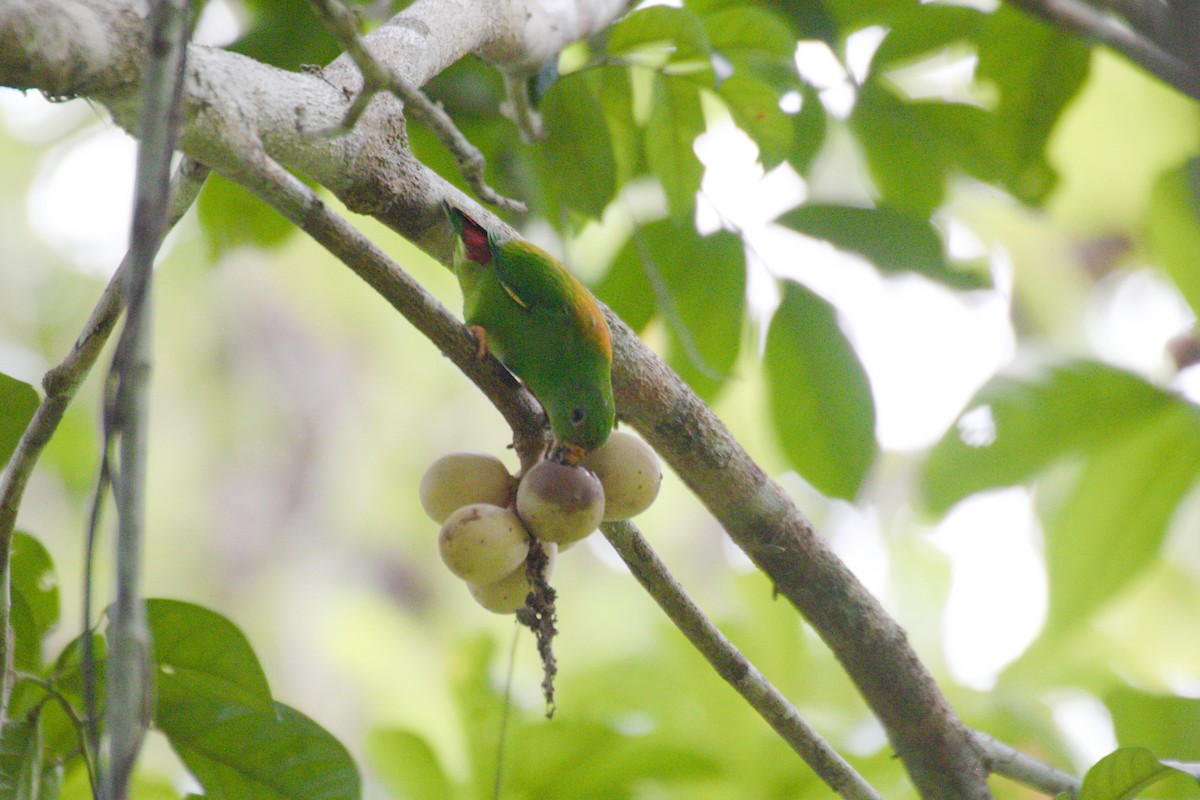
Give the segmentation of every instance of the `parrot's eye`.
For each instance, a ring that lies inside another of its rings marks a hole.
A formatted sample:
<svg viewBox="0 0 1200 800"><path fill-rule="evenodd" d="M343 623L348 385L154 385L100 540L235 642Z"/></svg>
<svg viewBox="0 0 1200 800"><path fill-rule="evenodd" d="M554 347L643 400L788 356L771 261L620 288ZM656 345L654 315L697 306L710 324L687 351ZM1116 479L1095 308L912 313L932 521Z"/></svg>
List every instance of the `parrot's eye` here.
<svg viewBox="0 0 1200 800"><path fill-rule="evenodd" d="M586 408L578 407L571 412L571 420L572 424L577 426L583 422L587 415Z"/></svg>

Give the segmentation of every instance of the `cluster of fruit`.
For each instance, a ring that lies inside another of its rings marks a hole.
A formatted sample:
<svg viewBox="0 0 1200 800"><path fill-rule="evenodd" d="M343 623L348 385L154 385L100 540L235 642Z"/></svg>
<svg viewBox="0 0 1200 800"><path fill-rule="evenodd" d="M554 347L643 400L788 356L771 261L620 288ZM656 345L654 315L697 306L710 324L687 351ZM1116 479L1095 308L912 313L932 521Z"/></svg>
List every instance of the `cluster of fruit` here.
<svg viewBox="0 0 1200 800"><path fill-rule="evenodd" d="M474 599L487 609L497 613L514 613L523 606L531 589L526 576L526 562L532 541L539 541L548 559L542 578L549 579L558 551L594 533L602 521L627 520L648 508L657 495L662 477L656 454L641 439L622 431L615 431L603 446L586 455L578 466L543 459L518 480L492 454L454 453L438 459L426 472L420 485L420 501L429 517L441 525L438 542L441 559L454 574L465 581Z"/></svg>

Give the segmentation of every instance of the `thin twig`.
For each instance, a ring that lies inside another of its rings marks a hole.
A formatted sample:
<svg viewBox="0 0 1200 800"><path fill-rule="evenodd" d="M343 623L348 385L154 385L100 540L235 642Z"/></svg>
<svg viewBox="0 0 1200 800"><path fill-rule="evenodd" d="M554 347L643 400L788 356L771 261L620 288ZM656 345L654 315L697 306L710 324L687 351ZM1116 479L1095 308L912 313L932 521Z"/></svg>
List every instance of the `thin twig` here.
<svg viewBox="0 0 1200 800"><path fill-rule="evenodd" d="M116 593L110 614L106 715L108 738L107 769L102 770L101 784L103 800L124 800L151 715L153 686L150 665L150 638L140 586L144 525L150 361L151 285L154 259L165 235L170 191L170 164L180 123L188 36L188 0L156 0L147 19L149 42L143 88L128 280L128 311L109 374L111 404L105 407L105 460L113 457L114 444L119 444L119 467L109 466L118 520L116 548Z"/></svg>
<svg viewBox="0 0 1200 800"><path fill-rule="evenodd" d="M97 360L125 305L124 282L130 260L127 256L101 295L73 348L63 361L45 374L41 383L45 394L5 468L0 474L0 570L7 574L13 533L24 491L43 450L53 435L82 383ZM173 179L169 227L173 227L193 203L208 173L208 168L186 158ZM0 631L9 628L8 591L0 592ZM0 725L7 708L8 692L4 691L0 707ZM7 637L0 637L0 651L4 650ZM85 616L85 626L91 624ZM0 656L0 663L8 659Z"/></svg>
<svg viewBox="0 0 1200 800"><path fill-rule="evenodd" d="M822 780L841 797L856 800L879 800L880 796L803 718L800 713L716 627L695 604L669 572L648 543L633 524L628 522L609 522L600 526L603 534L628 566L636 578L672 621L714 668L804 760Z"/></svg>
<svg viewBox="0 0 1200 800"><path fill-rule="evenodd" d="M66 697L54 686L53 682L37 674L18 672L15 678L33 683L47 693L47 697L55 700L74 727L79 738L81 746L81 753L92 791L94 795L98 795L98 787L93 760L94 751L89 749L86 723Z"/></svg>
<svg viewBox="0 0 1200 800"><path fill-rule="evenodd" d="M1068 32L1109 47L1194 99L1200 100L1200 70L1178 58L1128 27L1118 19L1079 0L1008 0L1011 4Z"/></svg>
<svg viewBox="0 0 1200 800"><path fill-rule="evenodd" d="M980 731L971 731L970 735L984 755L985 763L991 773L1000 775L1053 796L1065 793L1072 798L1077 797L1081 788L1081 782L1079 778L1050 766Z"/></svg>
<svg viewBox="0 0 1200 800"><path fill-rule="evenodd" d="M464 136L444 109L432 101L418 88L411 86L390 67L374 57L359 38L357 17L336 0L310 0L311 5L362 73L363 85L339 127L323 133L349 132L366 108L374 94L380 91L389 91L403 102L407 114L419 120L431 130L454 157L463 176L480 199L510 211L524 212L528 209L523 202L502 196L487 184L485 176L486 160L480 151Z"/></svg>

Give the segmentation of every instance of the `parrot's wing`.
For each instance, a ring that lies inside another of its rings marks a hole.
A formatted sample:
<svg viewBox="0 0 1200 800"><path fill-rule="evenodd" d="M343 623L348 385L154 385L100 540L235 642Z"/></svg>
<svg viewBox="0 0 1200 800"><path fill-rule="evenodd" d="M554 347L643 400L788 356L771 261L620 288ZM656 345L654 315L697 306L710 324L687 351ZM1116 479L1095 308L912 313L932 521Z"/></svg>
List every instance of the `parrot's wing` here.
<svg viewBox="0 0 1200 800"><path fill-rule="evenodd" d="M526 309L544 311L567 310L571 308L574 298L582 291L587 291L567 271L547 254L522 241L511 241L495 254L493 261L497 276L503 288L513 300Z"/></svg>

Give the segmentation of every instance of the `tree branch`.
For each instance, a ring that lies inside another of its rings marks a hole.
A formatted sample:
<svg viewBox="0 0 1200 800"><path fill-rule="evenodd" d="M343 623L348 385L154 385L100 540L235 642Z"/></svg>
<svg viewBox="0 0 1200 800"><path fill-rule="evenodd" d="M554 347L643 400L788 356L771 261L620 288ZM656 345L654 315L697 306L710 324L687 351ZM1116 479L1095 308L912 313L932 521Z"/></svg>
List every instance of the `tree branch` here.
<svg viewBox="0 0 1200 800"><path fill-rule="evenodd" d="M149 633L140 586L144 530L151 340L150 336L153 263L165 235L169 201L170 165L180 121L188 30L188 0L155 0L147 21L149 43L142 94L132 233L126 289L128 304L125 324L116 348L109 377L112 393L106 393L104 459L113 458L113 443L119 444L119 468L109 468L118 519L116 543L116 591L109 618L108 639L109 646L105 712L108 739L107 768L100 773L102 800L126 800L134 766L153 712L153 687Z"/></svg>
<svg viewBox="0 0 1200 800"><path fill-rule="evenodd" d="M990 771L1053 796L1065 794L1072 798L1078 797L1082 782L1076 777L1056 769L982 732L972 730L971 734L977 745L984 754L985 761Z"/></svg>
<svg viewBox="0 0 1200 800"><path fill-rule="evenodd" d="M105 345L126 303L125 285L131 257L127 255L100 297L72 350L61 363L47 372L41 381L45 395L0 476L0 569L7 575L13 533L22 497L36 463ZM208 169L186 158L174 175L167 227L173 227L193 203L208 173ZM5 590L0 596L0 631L9 628L9 594ZM0 709L0 724L4 721L7 702L7 691ZM5 647L5 637L0 639L0 648ZM10 654L1 660L11 662Z"/></svg>
<svg viewBox="0 0 1200 800"><path fill-rule="evenodd" d="M829 549L779 486L760 469L701 400L615 316L608 315L615 351L613 380L620 416L638 429L829 645L882 723L922 797L942 799L989 797L981 754L908 643L905 634ZM475 379L501 367L491 362L473 363L462 325L440 307L430 308L410 280L346 223L330 216L318 197L282 168L300 171L327 186L352 209L371 214L447 264L454 235L438 204L448 199L474 213L474 207L409 153L399 104L387 94L376 97L350 135L333 140L308 135L343 119L348 98L361 89L361 76L344 55L323 72L324 79L285 73L222 51L190 48L188 121L179 145L186 152L254 190L361 274ZM418 0L395 20L364 37L372 52L415 87L471 49L511 72L543 62L563 44L608 21L598 14L568 25L534 4L486 2L460 4ZM72 18L50 32L85 38L74 50L53 39L21 37L37 24L20 16L30 11L31 0L13 0L0 6L0 84L43 88L55 86L101 99L126 126L139 112L130 91L141 75L127 57L144 46L114 7L128 12L130 0L57 0L105 22L106 39L120 41L121 47L90 48L94 31L71 28ZM488 396L510 407L523 394L493 371ZM85 52L98 62L79 64L63 54ZM601 0L595 8L608 10L616 0Z"/></svg>
<svg viewBox="0 0 1200 800"><path fill-rule="evenodd" d="M356 17L336 0L309 0L313 7L362 73L364 84L342 122L334 131L349 131L361 116L373 96L379 91L390 91L404 103L405 111L425 124L451 153L464 177L481 200L511 211L527 212L525 203L504 197L487 184L484 173L486 162L482 154L458 129L448 114L418 89L412 87L391 68L374 58L358 36Z"/></svg>
<svg viewBox="0 0 1200 800"><path fill-rule="evenodd" d="M787 699L706 617L669 572L648 543L633 524L628 522L611 522L602 524L601 530L636 578L676 626L708 661L716 672L738 692L838 796L852 800L879 800L880 796L803 718L800 713Z"/></svg>

